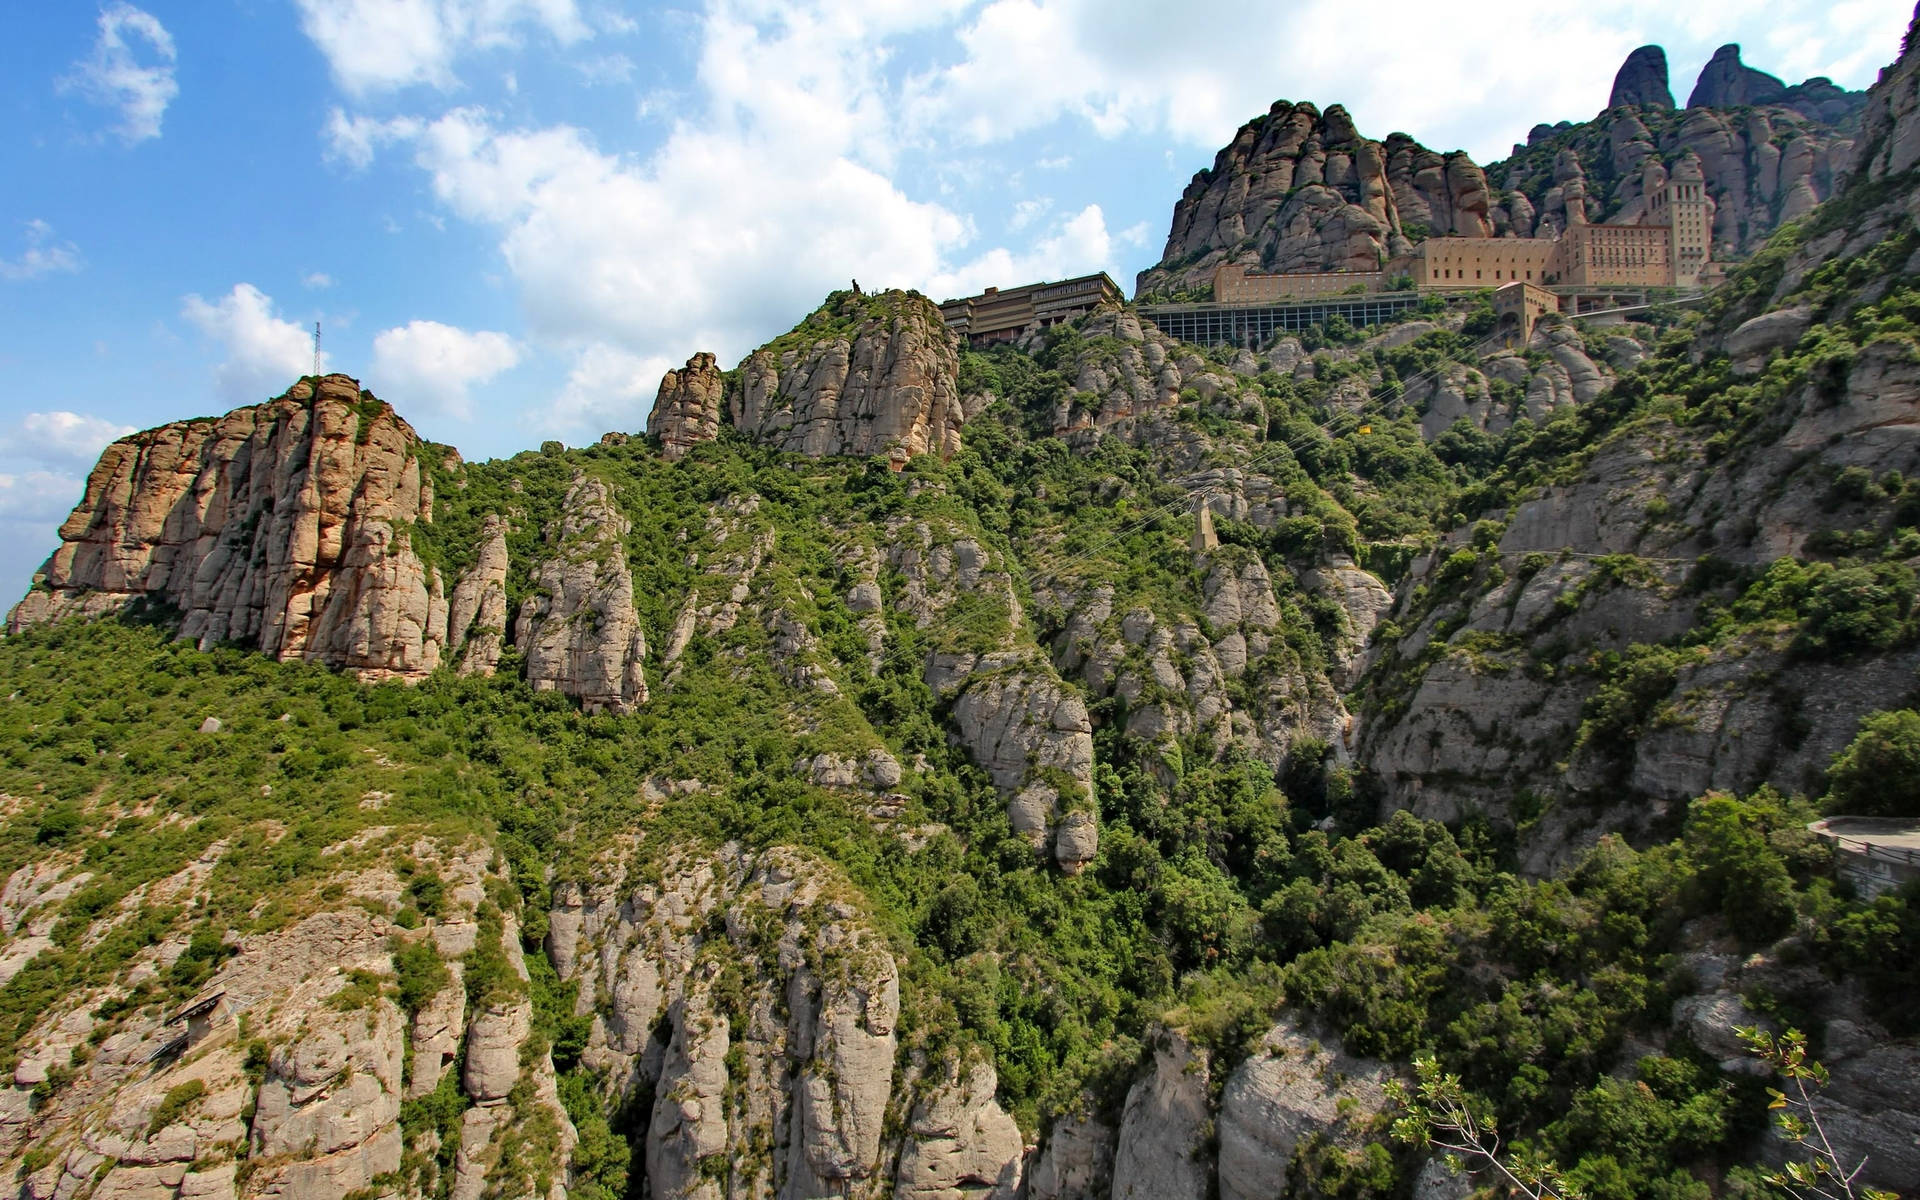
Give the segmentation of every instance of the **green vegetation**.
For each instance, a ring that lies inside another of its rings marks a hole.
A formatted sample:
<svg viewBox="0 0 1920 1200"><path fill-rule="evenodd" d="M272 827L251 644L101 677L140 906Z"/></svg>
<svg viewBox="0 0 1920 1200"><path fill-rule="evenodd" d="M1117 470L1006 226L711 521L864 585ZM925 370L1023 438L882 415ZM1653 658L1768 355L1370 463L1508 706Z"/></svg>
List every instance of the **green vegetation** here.
<svg viewBox="0 0 1920 1200"><path fill-rule="evenodd" d="M169 1089L151 1115L146 1130L146 1136L150 1138L182 1118L207 1092L206 1083L200 1079L191 1079Z"/></svg>

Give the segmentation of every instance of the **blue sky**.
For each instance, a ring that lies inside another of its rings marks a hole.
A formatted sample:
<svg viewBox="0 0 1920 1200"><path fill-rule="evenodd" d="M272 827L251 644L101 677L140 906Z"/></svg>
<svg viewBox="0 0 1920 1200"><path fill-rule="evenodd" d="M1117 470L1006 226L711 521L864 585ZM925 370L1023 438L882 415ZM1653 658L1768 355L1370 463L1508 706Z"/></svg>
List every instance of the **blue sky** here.
<svg viewBox="0 0 1920 1200"><path fill-rule="evenodd" d="M1403 129L1432 146L1497 159L1536 122L1593 116L1626 52L1647 41L1666 45L1681 100L1716 45L1740 41L1748 63L1795 81L1817 73L1862 88L1894 57L1911 9L1903 0L1722 0L1709 6L1621 0L1602 14L1559 5L1460 10L1428 3L1075 0L718 0L682 7L568 0L0 0L0 445L0 603L24 590L103 444L121 432L269 398L312 365L312 322L322 321L326 368L354 373L429 436L477 458L642 427L662 370L706 349L730 365L850 279L947 295L1105 268L1124 284L1157 258L1178 193L1241 123L1280 97L1346 104L1369 137Z"/></svg>

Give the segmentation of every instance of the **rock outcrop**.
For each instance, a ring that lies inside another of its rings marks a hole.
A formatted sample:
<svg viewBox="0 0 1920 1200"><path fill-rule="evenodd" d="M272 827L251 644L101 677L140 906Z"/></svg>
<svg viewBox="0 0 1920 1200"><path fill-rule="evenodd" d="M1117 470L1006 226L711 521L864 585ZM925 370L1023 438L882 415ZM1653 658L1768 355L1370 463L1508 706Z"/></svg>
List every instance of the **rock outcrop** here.
<svg viewBox="0 0 1920 1200"><path fill-rule="evenodd" d="M1023 1194L1025 1151L1019 1128L994 1099L998 1079L990 1063L977 1062L964 1066L950 1062L936 1084L914 1105L898 1167L894 1200L1015 1200Z"/></svg>
<svg viewBox="0 0 1920 1200"><path fill-rule="evenodd" d="M720 421L725 412L725 387L723 373L717 368L713 354L702 352L692 356L681 369L668 370L661 380L653 409L647 421L647 434L661 439L663 455L670 461L679 459L695 446L718 437Z"/></svg>
<svg viewBox="0 0 1920 1200"><path fill-rule="evenodd" d="M313 661L371 678L419 678L438 665L447 637L447 608L442 581L413 550L410 527L432 520L433 493L421 467L422 442L407 423L345 375L300 380L280 398L216 418L176 422L114 442L90 473L84 498L60 529L62 544L36 576L36 585L8 617L12 631L72 615L97 616L142 601L179 613L179 636L202 643L241 642L277 659Z"/></svg>
<svg viewBox="0 0 1920 1200"><path fill-rule="evenodd" d="M1346 111L1336 104L1322 113L1315 105L1277 101L1268 113L1242 126L1211 168L1196 174L1176 206L1161 264L1140 274L1136 291L1141 295L1208 284L1216 267L1230 261L1269 271L1375 270L1384 257L1405 247L1401 209L1412 205L1416 215L1405 216L1439 233L1470 229L1472 236L1485 236L1486 181L1463 155L1442 156L1401 137L1384 144L1360 136Z"/></svg>
<svg viewBox="0 0 1920 1200"><path fill-rule="evenodd" d="M1669 110L1676 106L1669 86L1668 64L1664 49L1656 44L1636 48L1627 58L1615 77L1607 108L1626 107L1652 107Z"/></svg>
<svg viewBox="0 0 1920 1200"><path fill-rule="evenodd" d="M1777 102L1786 92L1786 85L1778 78L1743 64L1739 44L1727 44L1718 48L1702 71L1688 100L1688 108L1726 108L1762 105Z"/></svg>
<svg viewBox="0 0 1920 1200"><path fill-rule="evenodd" d="M1208 1052L1193 1047L1182 1032L1162 1028L1149 1035L1153 1049L1150 1067L1129 1089L1113 1161L1111 1200L1203 1200L1207 1196L1210 1170L1200 1154L1211 1124Z"/></svg>
<svg viewBox="0 0 1920 1200"><path fill-rule="evenodd" d="M897 464L927 452L950 458L960 448L960 429L968 417L958 392L958 351L937 307L919 293L891 291L872 296L839 291L797 328L759 349L740 365L740 389L728 397L732 424L750 437L783 450L819 457L830 455L882 456Z"/></svg>
<svg viewBox="0 0 1920 1200"><path fill-rule="evenodd" d="M1290 1192L1289 1174L1297 1148L1312 1138L1344 1150L1357 1149L1373 1137L1372 1123L1387 1106L1384 1085L1394 1074L1385 1063L1348 1055L1336 1038L1311 1038L1291 1024L1281 1024L1266 1034L1257 1052L1234 1070L1223 1087L1217 1123L1219 1194L1222 1200L1250 1200Z"/></svg>
<svg viewBox="0 0 1920 1200"><path fill-rule="evenodd" d="M715 1180L733 1180L726 1193L791 1199L845 1193L881 1171L884 1118L892 1093L900 982L884 940L847 901L835 898L834 875L817 862L787 849L752 856L729 846L714 856L677 856L647 882L612 862L591 885L562 887L550 920L549 951L563 978L580 980L579 1012L595 1014L585 1058L608 1073L609 1086L624 1097L650 1085L654 1099L644 1155L653 1196L721 1195ZM1004 1128L989 1120L968 1126L966 1138L1003 1136ZM983 1154L970 1141L949 1151L970 1164Z"/></svg>
<svg viewBox="0 0 1920 1200"><path fill-rule="evenodd" d="M508 619L507 581L510 563L506 537L507 521L491 513L482 522L480 547L475 563L463 574L454 588L449 605L449 644L457 656L455 660L462 674L492 675L503 653Z"/></svg>
<svg viewBox="0 0 1920 1200"><path fill-rule="evenodd" d="M528 683L536 690L556 690L578 699L587 711L629 712L647 700L645 636L633 606L633 585L622 541L630 527L602 481L582 476L569 489L560 518L546 533L547 556L535 566L532 575L535 591L522 606L516 621L514 641L525 656Z"/></svg>

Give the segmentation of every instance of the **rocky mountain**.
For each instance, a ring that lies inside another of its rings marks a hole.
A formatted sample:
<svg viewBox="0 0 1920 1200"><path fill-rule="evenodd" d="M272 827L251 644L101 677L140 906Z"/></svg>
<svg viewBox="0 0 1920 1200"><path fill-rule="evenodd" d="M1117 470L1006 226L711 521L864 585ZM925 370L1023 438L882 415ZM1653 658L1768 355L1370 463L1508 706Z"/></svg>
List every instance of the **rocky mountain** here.
<svg viewBox="0 0 1920 1200"><path fill-rule="evenodd" d="M1879 1187L1920 1188L1920 896L1870 889L1808 826L1823 806L1920 819L1920 498L1920 54L1888 70L1859 119L1857 166L1698 308L1605 327L1548 317L1524 344L1499 332L1485 297L1432 298L1410 319L1377 329L1320 328L1249 347L1183 345L1122 304L988 352L958 347L921 296L843 292L729 372L704 354L666 375L646 436L471 463L428 443L347 377L307 378L270 403L135 435L110 447L0 647L0 1145L15 1190L35 1200L973 1198L1465 1197L1488 1183L1391 1134L1413 1058L1424 1053L1590 1196L1747 1195L1803 1150L1766 1126L1765 1075L1735 1029L1803 1027L1832 1078L1816 1099L1836 1157ZM1409 142L1342 139L1336 112L1286 105L1225 174L1287 161L1359 212L1468 219L1448 174ZM1191 223L1248 209L1210 184L1181 202Z"/></svg>
<svg viewBox="0 0 1920 1200"><path fill-rule="evenodd" d="M45 565L36 588L8 618L11 630L73 614L100 615L141 600L179 611L181 636L201 642L243 641L278 659L314 661L374 678L423 676L440 663L448 629L444 582L413 552L410 529L432 518L434 493L422 465L423 445L408 424L347 377L301 380L281 398L220 417L177 422L115 442L89 475L85 497L61 529L62 547Z"/></svg>
<svg viewBox="0 0 1920 1200"><path fill-rule="evenodd" d="M1137 290L1142 295L1208 283L1217 265L1240 261L1267 271L1373 270L1387 256L1410 248L1409 236L1493 236L1496 228L1486 178L1464 153L1439 154L1400 134L1380 143L1359 135L1345 109L1335 104L1323 114L1312 104L1277 101L1268 113L1245 124L1216 158L1213 168L1196 175L1178 202L1161 264L1141 274Z"/></svg>
<svg viewBox="0 0 1920 1200"><path fill-rule="evenodd" d="M1852 163L1854 133L1867 96L1845 91L1818 77L1788 88L1777 79L1741 64L1738 45L1723 46L1703 71L1684 111L1674 109L1663 50L1652 46L1633 51L1617 75L1607 110L1589 122L1535 126L1525 146L1516 145L1510 158L1487 166L1487 173L1507 195L1519 193L1558 228L1564 228L1564 194L1577 178L1588 221L1633 222L1645 211L1645 197L1684 159L1696 160L1714 203L1714 254L1725 261L1745 257L1780 223L1800 219L1831 194Z"/></svg>
<svg viewBox="0 0 1920 1200"><path fill-rule="evenodd" d="M1609 109L1621 107L1651 107L1670 110L1676 106L1669 85L1668 63L1664 49L1656 45L1647 45L1632 51L1616 75L1607 105Z"/></svg>
<svg viewBox="0 0 1920 1200"><path fill-rule="evenodd" d="M1844 125L1857 116L1866 104L1866 94L1843 90L1824 77L1814 77L1790 88L1776 77L1743 64L1738 44L1720 46L1702 71L1688 100L1688 108L1725 108L1771 106L1791 109L1810 119L1834 126Z"/></svg>
<svg viewBox="0 0 1920 1200"><path fill-rule="evenodd" d="M1607 109L1590 122L1538 125L1509 158L1480 168L1463 152L1438 153L1400 132L1378 142L1358 134L1344 108L1280 102L1242 127L1209 168L1196 175L1177 204L1161 263L1140 273L1136 296L1187 294L1206 287L1222 262L1274 272L1372 270L1426 237L1550 237L1565 229L1568 198L1581 202L1585 220L1633 222L1644 212L1646 194L1688 159L1696 160L1716 204L1715 253L1726 260L1747 255L1781 222L1799 218L1828 196L1851 162L1852 135L1867 98L1818 77L1792 87L1740 63L1738 46L1728 45L1705 68L1685 110L1676 111L1662 47L1635 49L1617 73Z"/></svg>

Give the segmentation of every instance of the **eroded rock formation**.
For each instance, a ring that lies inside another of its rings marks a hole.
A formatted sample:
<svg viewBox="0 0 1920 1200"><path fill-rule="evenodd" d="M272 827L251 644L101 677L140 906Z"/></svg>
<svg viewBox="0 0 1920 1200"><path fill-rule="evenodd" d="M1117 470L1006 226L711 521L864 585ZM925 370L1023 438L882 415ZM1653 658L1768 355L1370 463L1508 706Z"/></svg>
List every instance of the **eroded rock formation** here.
<svg viewBox="0 0 1920 1200"><path fill-rule="evenodd" d="M959 450L959 431L968 416L959 396L957 349L936 305L916 293L892 291L873 296L840 291L796 329L755 352L741 366L740 389L728 398L732 423L748 436L783 450L810 455L877 455L899 463L924 452L950 457Z"/></svg>
<svg viewBox="0 0 1920 1200"><path fill-rule="evenodd" d="M13 631L70 615L100 615L142 600L179 611L180 635L206 645L235 640L281 660L302 659L356 672L366 678L417 678L437 666L446 640L447 609L442 580L413 552L409 527L432 519L433 494L421 468L422 442L407 423L345 375L300 380L280 398L215 419L174 422L109 445L89 477L85 497L60 529L62 544L36 577L36 586L8 616Z"/></svg>
<svg viewBox="0 0 1920 1200"><path fill-rule="evenodd" d="M683 457L692 447L717 437L725 406L724 376L716 365L713 354L702 352L690 357L683 368L667 371L661 380L653 409L648 418L647 433L661 439L663 455L671 461Z"/></svg>
<svg viewBox="0 0 1920 1200"><path fill-rule="evenodd" d="M526 657L528 683L536 690L556 690L578 699L587 711L628 712L649 698L644 666L647 651L645 635L633 607L633 585L622 540L630 527L602 481L582 476L568 492L560 519L547 533L548 555L533 568L535 591L523 605L515 624L515 642Z"/></svg>

